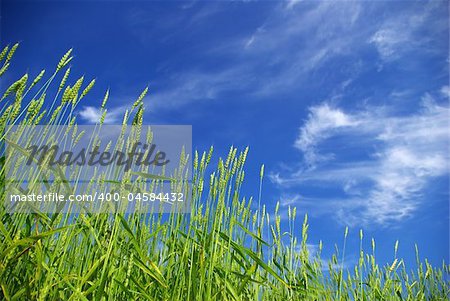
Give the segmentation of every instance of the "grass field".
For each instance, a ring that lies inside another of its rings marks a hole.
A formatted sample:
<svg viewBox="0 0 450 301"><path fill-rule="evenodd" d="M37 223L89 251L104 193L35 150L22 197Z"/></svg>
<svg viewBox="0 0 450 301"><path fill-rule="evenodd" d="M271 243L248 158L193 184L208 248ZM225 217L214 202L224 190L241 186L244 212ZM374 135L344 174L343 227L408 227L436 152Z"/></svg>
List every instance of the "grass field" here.
<svg viewBox="0 0 450 301"><path fill-rule="evenodd" d="M247 150L230 149L229 153L217 162L211 162L213 148L205 152L196 152L193 161L193 179L190 214L130 214L82 213L78 214L8 213L2 204L0 211L0 299L5 300L447 300L449 295L449 267L445 262L439 267L431 266L427 261L418 263L418 270L411 271L406 268L401 258L396 258L390 265L379 266L375 257L376 242L372 240L372 249L367 251L361 247L359 261L354 267L345 266L345 242L348 232L343 233L342 251L337 251L330 261L322 261L320 251L311 255L307 246L308 233L308 217L297 217L295 208L290 208L285 227L291 230L283 233L279 211L267 212L259 199L245 198L239 194L244 179ZM72 59L70 50L59 62L54 72L48 77L42 72L34 78L25 75L6 89L1 98L1 133L5 132L6 124L59 124L76 127L75 108L85 97L94 84L81 78L71 82L69 63ZM124 123L143 124L143 99L148 90L144 91L125 115ZM17 45L2 50L0 75L5 75ZM301 229L301 237L293 236L294 229ZM106 113L107 92L101 109ZM4 156L2 166L2 180L4 185ZM264 178L264 167L259 177ZM361 231L360 240L365 240ZM1 196L5 200L5 189ZM2 134L2 148L5 142Z"/></svg>

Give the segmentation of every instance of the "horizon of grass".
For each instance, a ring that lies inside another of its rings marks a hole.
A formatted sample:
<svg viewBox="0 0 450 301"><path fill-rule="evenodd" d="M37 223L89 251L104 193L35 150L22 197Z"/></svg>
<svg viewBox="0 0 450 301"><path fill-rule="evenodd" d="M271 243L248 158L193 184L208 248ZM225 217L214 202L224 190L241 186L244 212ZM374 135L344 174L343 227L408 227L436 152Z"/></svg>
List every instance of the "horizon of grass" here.
<svg viewBox="0 0 450 301"><path fill-rule="evenodd" d="M447 300L449 296L448 276L450 267L444 261L441 267L434 267L427 261L421 262L416 248L418 269L408 272L402 259L397 257L398 243L394 247L395 258L391 264L380 266L375 259L375 240L370 251L362 249L363 234L361 230L358 264L344 268L347 228L343 236L342 253L338 249L328 262L321 258L322 244L314 255L308 248L308 220L306 214L300 226L296 221L296 208L288 208L288 231L283 232L278 202L274 212L269 213L261 202L261 187L265 169L262 165L260 176L260 192L257 200L243 197L240 193L245 175L245 164L248 148L240 151L232 147L227 155L211 167L213 148L207 151L194 153L190 214L164 213L145 214L93 213L86 211L76 214L53 213L9 213L2 202L0 207L0 299L5 300L276 300ZM31 80L25 75L9 86L1 97L0 118L1 147L4 148L7 125L15 124L29 125L46 124L63 124L76 131L76 107L94 85L95 79L83 87L84 76L69 85L71 54L70 49L59 62L55 70L48 79L44 81L44 70ZM143 120L145 89L126 113L123 123L143 126ZM5 74L18 45L5 47L0 54L0 76ZM2 199L5 200L5 159L4 155L1 163ZM100 125L105 121L108 90L102 102ZM298 238L294 233L297 228L302 230ZM72 135L75 144L79 135Z"/></svg>

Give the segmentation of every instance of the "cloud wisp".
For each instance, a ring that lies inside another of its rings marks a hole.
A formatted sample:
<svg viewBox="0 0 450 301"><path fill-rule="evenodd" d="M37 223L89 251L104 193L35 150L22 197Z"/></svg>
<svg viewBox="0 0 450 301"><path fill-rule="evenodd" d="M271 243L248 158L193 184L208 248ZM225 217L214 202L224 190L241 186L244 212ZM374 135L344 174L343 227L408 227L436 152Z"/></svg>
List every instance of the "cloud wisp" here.
<svg viewBox="0 0 450 301"><path fill-rule="evenodd" d="M339 187L344 196L340 198L330 199L323 198L310 200L306 199L304 204L318 211L335 214L338 219L347 224L368 224L372 223L385 225L402 220L414 214L424 200L423 193L434 178L445 175L449 172L449 107L435 104L430 95L425 95L420 112L404 116L392 116L379 110L369 110L353 113L347 113L326 103L311 108L308 118L300 130L294 146L302 152L304 157L301 168L284 177L276 173L271 175L271 180L282 188L299 187L306 185L322 185L326 187ZM328 139L332 139L337 151L323 154L321 150L325 148ZM356 149L364 149L368 156L359 157ZM360 141L356 146L351 142L356 140ZM296 204L302 204L302 199L296 200Z"/></svg>
<svg viewBox="0 0 450 301"><path fill-rule="evenodd" d="M390 62L400 58L407 52L416 49L421 49L421 51L429 51L433 40L419 31L428 31L427 27L431 28L435 31L440 29L442 30L446 28L445 24L438 24L443 21L438 18L434 20L434 16L441 3L438 1L430 1L423 5L421 10L413 13L409 12L393 16L383 21L379 28L371 37L368 42L375 46L382 60L386 62Z"/></svg>
<svg viewBox="0 0 450 301"><path fill-rule="evenodd" d="M351 54L355 47L355 40L361 40L357 37L362 34L357 28L361 7L360 3L344 3L334 4L327 2L321 2L316 5L294 1L289 4L282 3L274 5L272 13L267 16L266 20L249 32L236 34L233 38L224 38L217 41L212 41L210 46L199 50L207 60L216 61L219 68L210 68L206 66L183 70L166 79L162 84L163 88L156 91L153 96L155 106L170 107L184 106L188 103L206 101L220 98L228 93L239 93L245 95L249 98L264 98L299 89L308 80L311 74L334 58Z"/></svg>
<svg viewBox="0 0 450 301"><path fill-rule="evenodd" d="M286 2L274 4L271 10L259 24L250 26L230 37L201 42L202 47L190 49L201 54L205 61L216 62L212 65L204 65L185 68L162 80L153 95L155 106L174 108L184 106L190 103L220 99L229 93L238 93L249 98L264 99L286 93L292 93L323 79L319 74L329 75L331 66L336 66L332 74L346 80L348 85L362 71L373 68L379 70L385 65L400 60L407 60L410 55L421 55L439 50L435 37L447 28L442 18L431 18L443 6L440 2L403 7L400 13L385 12L385 6L367 2L325 1L315 2L291 0ZM215 14L225 14L227 7L206 6L207 17L202 22L213 22ZM370 56L372 52L378 55L374 58ZM195 24L188 28L195 31Z"/></svg>
<svg viewBox="0 0 450 301"><path fill-rule="evenodd" d="M102 116L102 112L100 108L91 106L85 106L77 113L80 115L81 119L89 123L94 124L99 123ZM104 123L107 124L113 124L120 123L124 113L125 113L125 107L118 107L106 112Z"/></svg>

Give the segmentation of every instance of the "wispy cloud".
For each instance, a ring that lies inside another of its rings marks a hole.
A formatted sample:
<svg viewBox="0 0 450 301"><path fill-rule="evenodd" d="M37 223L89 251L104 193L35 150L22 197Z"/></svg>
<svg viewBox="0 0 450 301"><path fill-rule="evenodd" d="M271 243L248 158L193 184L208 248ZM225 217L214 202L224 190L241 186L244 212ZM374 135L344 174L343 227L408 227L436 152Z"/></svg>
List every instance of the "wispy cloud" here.
<svg viewBox="0 0 450 301"><path fill-rule="evenodd" d="M423 34L427 29L432 31L435 34L437 30L441 30L446 27L441 26L437 26L436 22L440 22L440 19L433 19L436 12L440 5L439 1L429 1L423 5L421 10L414 12L409 11L397 14L383 21L379 28L371 37L368 42L375 45L380 56L386 62L392 61L402 57L406 53L421 47L423 51L429 51L431 39Z"/></svg>
<svg viewBox="0 0 450 301"><path fill-rule="evenodd" d="M450 98L450 86L446 85L448 86L443 86L440 91L444 97L448 98L446 99Z"/></svg>
<svg viewBox="0 0 450 301"><path fill-rule="evenodd" d="M239 54L246 62L255 62L257 58L265 62L264 66L265 72L257 69L262 67L259 62L250 68L259 75L254 95L261 96L272 96L283 92L295 90L309 81L317 71L335 58L353 55L356 49L356 43L365 30L359 30L358 23L362 7L360 3L354 2L346 2L334 3L327 1L315 3L299 1L292 1L287 4L287 9L282 6L278 7L268 19L252 33L245 43L244 51Z"/></svg>
<svg viewBox="0 0 450 301"><path fill-rule="evenodd" d="M81 119L89 123L90 123L94 124L99 122L101 118L102 114L102 112L99 108L91 106L85 106L77 113L80 115ZM118 122L121 122L121 118L125 112L125 108L119 107L107 111L106 114L104 122L106 124L114 124Z"/></svg>
<svg viewBox="0 0 450 301"><path fill-rule="evenodd" d="M362 5L355 2L343 2L336 4L328 2L312 3L293 1L289 3L274 3L272 11L263 22L248 33L249 28L228 38L201 42L204 47L194 50L203 54L205 60L218 63L208 66L197 66L193 69L184 69L168 77L159 79L160 87L153 94L156 105L171 107L182 106L192 102L217 99L227 93L242 93L251 98L269 97L284 92L295 90L308 81L311 74L331 60L342 55L350 55L355 48L356 37L361 34L357 25ZM223 13L223 10L208 8L208 20L213 20L214 13Z"/></svg>
<svg viewBox="0 0 450 301"><path fill-rule="evenodd" d="M230 36L219 37L213 36L185 50L194 52L209 64L198 64L193 67L188 65L168 76L164 75L158 78L153 95L154 105L172 108L183 106L189 103L220 99L230 93L239 93L249 99L265 99L284 93L292 93L324 79L324 75L330 74L330 64L337 64L332 73L334 78L339 78L346 85L352 84L355 77L365 68L378 68L378 63L365 55L375 48L383 62L391 61L409 51L431 48L430 39L423 38L422 32L428 30L430 37L446 26L433 26L429 21L434 12L440 9L439 5L432 4L418 7L404 8L400 15L385 11L385 6L374 3L353 1L322 1L316 2L291 0L264 6L270 8L270 12L265 13L265 19L258 24L246 27ZM166 25L177 29L172 34L192 36L196 31L197 21L191 21L200 18L203 27L213 23L216 17L223 17L229 7L217 5L206 5L199 8L199 17L188 18L181 14ZM145 43L152 43L148 39L149 33L143 31L137 33ZM150 20L151 28L155 28L154 20ZM145 19L141 12L136 19Z"/></svg>
<svg viewBox="0 0 450 301"><path fill-rule="evenodd" d="M303 0L287 0L286 9L291 9L297 4L301 2Z"/></svg>
<svg viewBox="0 0 450 301"><path fill-rule="evenodd" d="M172 108L182 106L190 103L193 101L201 102L202 101L211 101L221 96L227 91L233 90L238 91L242 90L245 83L249 83L252 79L247 77L247 74L243 73L240 67L236 67L220 72L202 72L196 71L186 72L172 76L171 81L178 84L169 89L155 92L152 96L151 103L152 109L163 108Z"/></svg>
<svg viewBox="0 0 450 301"><path fill-rule="evenodd" d="M357 126L360 122L358 119L348 115L338 109L331 108L327 103L322 105L311 108L308 120L305 125L301 128L299 137L295 142L295 147L303 152L307 165L311 168L319 161L326 159L326 156L318 154L315 148L318 144L336 131L348 127L346 128Z"/></svg>
<svg viewBox="0 0 450 301"><path fill-rule="evenodd" d="M450 155L448 151L449 135L448 123L450 110L447 106L438 105L430 94L423 96L423 105L420 112L405 116L391 116L387 112L375 109L352 113L347 113L326 103L312 108L309 117L301 128L295 145L304 155L303 167L284 177L276 173L271 175L271 180L282 188L297 187L304 187L303 185L321 185L325 187L340 187L344 196L339 198L328 199L294 199L297 204L334 215L344 223L387 224L411 216L419 207L423 201L422 194L433 178L447 174L449 170ZM355 153L355 144L346 146L346 143L358 140L358 148L363 148L368 157L346 159L345 154ZM339 146L338 150L326 155L320 153L329 138L335 139L333 145ZM318 160L327 157L328 161ZM291 204L293 198L288 198Z"/></svg>

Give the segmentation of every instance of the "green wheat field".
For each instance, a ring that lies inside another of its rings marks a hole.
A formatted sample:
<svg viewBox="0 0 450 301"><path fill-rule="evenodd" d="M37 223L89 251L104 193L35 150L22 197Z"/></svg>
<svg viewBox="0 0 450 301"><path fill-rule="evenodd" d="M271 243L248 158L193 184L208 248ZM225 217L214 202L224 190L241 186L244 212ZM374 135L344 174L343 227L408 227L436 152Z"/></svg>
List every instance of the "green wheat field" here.
<svg viewBox="0 0 450 301"><path fill-rule="evenodd" d="M445 262L437 267L419 259L418 248L409 251L417 253L417 269L411 271L397 255L390 264L380 265L375 257L376 242L372 240L371 250L363 250L362 241L368 239L360 232L361 246L357 263L353 267L346 262L345 247L348 231L342 234L342 241L336 243L340 246L330 260L321 259L322 244L317 252L311 253L308 247L308 217L296 216L296 208L289 208L288 218L282 217L276 208L275 212L267 212L261 201L261 195L254 198L243 197L240 192L244 180L247 149L239 150L234 147L217 162L211 162L213 149L194 153L190 214L149 214L95 213L83 212L71 215L62 213L9 213L2 202L0 209L0 300L302 300L449 300L449 266ZM50 124L66 125L76 131L77 123L75 109L79 102L83 102L94 83L81 78L71 81L69 63L73 59L71 50L64 55L50 75L43 71L34 78L26 74L2 91L0 110L1 144L3 150L5 145L5 130L8 125L27 125ZM125 115L122 123L143 126L143 99L147 92L146 88ZM18 44L4 48L0 55L1 64L0 77L6 73ZM2 199L6 199L5 186L5 155L1 162ZM102 105L103 118L98 123L103 123L107 108L108 91ZM260 175L262 184L265 170L262 166ZM393 254L397 253L398 244L392 246Z"/></svg>

